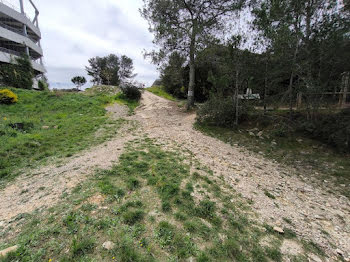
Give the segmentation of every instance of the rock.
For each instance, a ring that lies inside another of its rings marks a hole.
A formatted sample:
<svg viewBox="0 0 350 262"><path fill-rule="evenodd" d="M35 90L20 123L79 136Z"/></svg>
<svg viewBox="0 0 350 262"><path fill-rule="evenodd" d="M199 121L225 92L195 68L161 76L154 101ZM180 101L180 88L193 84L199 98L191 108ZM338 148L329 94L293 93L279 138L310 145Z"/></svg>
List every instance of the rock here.
<svg viewBox="0 0 350 262"><path fill-rule="evenodd" d="M276 146L277 144L274 140L273 142L272 140L271 145Z"/></svg>
<svg viewBox="0 0 350 262"><path fill-rule="evenodd" d="M47 126L42 126L42 129L49 129L51 127Z"/></svg>
<svg viewBox="0 0 350 262"><path fill-rule="evenodd" d="M257 136L260 137L262 137L263 133L263 131L259 131L261 132L258 132Z"/></svg>
<svg viewBox="0 0 350 262"><path fill-rule="evenodd" d="M104 249L108 250L112 250L115 246L115 244L113 242L109 241L105 242L104 242L102 246Z"/></svg>
<svg viewBox="0 0 350 262"><path fill-rule="evenodd" d="M249 132L250 137L251 136L255 136L256 135L252 132Z"/></svg>
<svg viewBox="0 0 350 262"><path fill-rule="evenodd" d="M281 228L276 226L272 229L276 232L282 234L284 234L284 230Z"/></svg>
<svg viewBox="0 0 350 262"><path fill-rule="evenodd" d="M13 252L17 250L18 248L18 246L16 245L11 247L10 247L1 251L0 252L0 258L6 257L10 252Z"/></svg>
<svg viewBox="0 0 350 262"><path fill-rule="evenodd" d="M343 257L344 256L344 252L342 250L338 249L335 250L336 254L338 254L338 255Z"/></svg>
<svg viewBox="0 0 350 262"><path fill-rule="evenodd" d="M52 128L57 129L58 129L58 126L56 125Z"/></svg>
<svg viewBox="0 0 350 262"><path fill-rule="evenodd" d="M322 262L322 259L321 259L317 256L313 254L310 254L308 258L308 261L311 262Z"/></svg>

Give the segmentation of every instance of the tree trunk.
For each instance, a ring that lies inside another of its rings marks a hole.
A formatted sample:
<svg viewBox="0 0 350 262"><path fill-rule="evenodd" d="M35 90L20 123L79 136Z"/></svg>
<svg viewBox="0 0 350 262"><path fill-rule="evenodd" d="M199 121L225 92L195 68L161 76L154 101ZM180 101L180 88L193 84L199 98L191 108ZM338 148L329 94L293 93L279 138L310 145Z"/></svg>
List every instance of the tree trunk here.
<svg viewBox="0 0 350 262"><path fill-rule="evenodd" d="M190 60L189 67L190 65L189 80L188 93L187 110L191 109L194 105L194 97L195 77L195 56L196 28L196 24L194 21L193 24L191 40L190 49Z"/></svg>
<svg viewBox="0 0 350 262"><path fill-rule="evenodd" d="M195 66L194 62L190 61L190 69L189 82L188 93L187 110L188 110L193 107L194 103L194 95L195 77Z"/></svg>
<svg viewBox="0 0 350 262"><path fill-rule="evenodd" d="M264 115L266 115L267 111L267 103L266 99L267 93L267 75L268 61L268 57L266 57L265 71L264 86Z"/></svg>
<svg viewBox="0 0 350 262"><path fill-rule="evenodd" d="M290 79L289 84L288 92L289 94L289 116L290 120L292 120L293 112L293 87L294 73L297 56L299 47L299 38L297 38L295 52L294 54L292 66Z"/></svg>
<svg viewBox="0 0 350 262"><path fill-rule="evenodd" d="M239 120L239 70L237 67L236 72L236 80L235 97L235 125L238 126Z"/></svg>

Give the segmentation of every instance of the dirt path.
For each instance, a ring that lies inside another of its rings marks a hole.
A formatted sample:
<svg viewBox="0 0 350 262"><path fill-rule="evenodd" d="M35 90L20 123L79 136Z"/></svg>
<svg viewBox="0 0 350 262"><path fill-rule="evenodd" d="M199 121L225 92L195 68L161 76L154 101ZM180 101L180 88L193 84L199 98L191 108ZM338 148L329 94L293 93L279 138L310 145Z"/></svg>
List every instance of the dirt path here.
<svg viewBox="0 0 350 262"><path fill-rule="evenodd" d="M240 148L233 147L218 140L204 135L193 129L195 115L182 112L175 103L156 96L148 92L144 92L141 106L136 111L136 115L127 118L140 122L142 132L136 131L141 137L145 132L150 137L166 143L176 143L193 152L196 159L213 170L215 175L222 177L247 199L252 202L253 209L259 214L258 219L270 225L291 228L300 236L316 243L326 250L329 257L340 257L337 253L342 252L344 257L350 257L350 203L347 198L327 192L326 188L319 186L312 182L307 171L301 176L295 175L295 170L277 164L258 155ZM0 226L3 226L19 214L51 206L58 202L63 192L67 192L83 180L97 168L107 168L113 165L123 151L124 144L136 136L125 130L113 139L70 159L61 167L51 166L45 167L18 178L13 184L0 191ZM269 198L265 192L273 194L277 199ZM111 112L120 112L120 109L112 108ZM292 249L288 245L285 249Z"/></svg>
<svg viewBox="0 0 350 262"><path fill-rule="evenodd" d="M166 141L174 141L192 152L199 161L212 169L216 176L223 176L226 182L230 184L247 199L253 202L253 208L259 215L260 220L270 225L291 228L300 236L316 243L324 249L330 257L339 257L338 252L342 252L345 258L350 256L350 202L346 197L327 193L327 188L319 186L312 182L311 175L307 170L301 176L297 176L292 168L284 167L261 156L238 147L233 147L218 140L204 135L192 128L196 115L183 113L174 102L170 102L146 91L143 96L143 105L138 109L134 118L140 122L144 130L150 137ZM272 194L277 198L272 199L265 195L266 191Z"/></svg>

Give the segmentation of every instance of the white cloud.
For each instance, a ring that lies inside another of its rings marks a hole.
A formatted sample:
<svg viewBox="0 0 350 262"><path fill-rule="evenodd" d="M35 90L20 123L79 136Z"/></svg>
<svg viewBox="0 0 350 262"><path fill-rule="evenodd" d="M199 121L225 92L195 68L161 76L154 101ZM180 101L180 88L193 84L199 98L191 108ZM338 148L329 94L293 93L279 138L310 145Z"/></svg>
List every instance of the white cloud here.
<svg viewBox="0 0 350 262"><path fill-rule="evenodd" d="M97 55L102 56L114 53L119 55L124 54L134 59L135 71L138 75L136 79L149 85L159 76L155 66L144 60L142 53L143 49L152 49L152 36L148 31L148 26L146 21L140 15L138 9L142 7L142 0L133 0L129 1L121 0L48 0L33 0L40 12L39 21L42 34L42 45L44 53L44 59L48 72L49 81L53 83L70 83L70 79L75 75L84 73L85 66L88 65L88 59ZM30 4L26 4L26 10L31 17L34 14L28 8ZM17 4L19 0L7 0ZM29 0L24 0L25 4Z"/></svg>

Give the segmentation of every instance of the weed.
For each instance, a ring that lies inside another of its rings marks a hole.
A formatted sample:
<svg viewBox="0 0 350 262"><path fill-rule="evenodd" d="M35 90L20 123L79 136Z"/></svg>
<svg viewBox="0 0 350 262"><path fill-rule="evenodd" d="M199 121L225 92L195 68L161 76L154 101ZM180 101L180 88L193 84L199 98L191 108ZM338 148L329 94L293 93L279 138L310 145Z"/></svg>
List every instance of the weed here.
<svg viewBox="0 0 350 262"><path fill-rule="evenodd" d="M88 253L92 252L92 250L95 246L95 241L92 239L80 236L78 236L73 239L71 247L72 257L77 257L82 256Z"/></svg>
<svg viewBox="0 0 350 262"><path fill-rule="evenodd" d="M266 196L272 199L276 199L276 197L272 194L266 190L265 189L264 193Z"/></svg>
<svg viewBox="0 0 350 262"><path fill-rule="evenodd" d="M136 210L134 211L127 211L124 213L122 215L124 223L128 224L129 225L134 225L134 224L143 220L145 214L144 213L142 210Z"/></svg>
<svg viewBox="0 0 350 262"><path fill-rule="evenodd" d="M141 182L137 179L134 177L130 177L132 178L128 178L127 181L127 188L130 190L134 190L140 187L141 186Z"/></svg>

